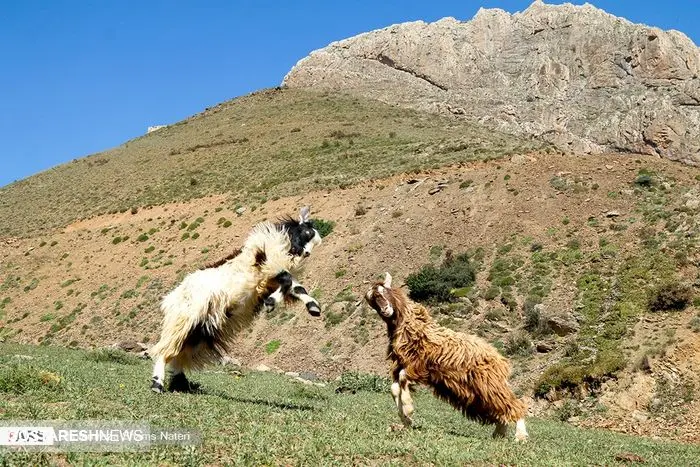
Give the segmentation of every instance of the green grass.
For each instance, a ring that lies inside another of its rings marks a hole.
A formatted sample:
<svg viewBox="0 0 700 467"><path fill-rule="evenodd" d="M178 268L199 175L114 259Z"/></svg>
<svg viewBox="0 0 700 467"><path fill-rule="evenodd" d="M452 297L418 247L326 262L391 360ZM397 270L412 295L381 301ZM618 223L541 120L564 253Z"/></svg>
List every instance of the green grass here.
<svg viewBox="0 0 700 467"><path fill-rule="evenodd" d="M215 368L194 375L193 379L201 383L204 391L199 394L153 394L149 388L151 362L139 361L132 365L85 359L85 352L58 348L0 345L0 411L3 419L104 420L145 421L153 427L194 429L201 432L203 444L194 448L156 446L144 453L81 453L59 454L0 453L1 465L191 465L214 464L241 465L510 465L544 466L591 465L620 465L613 458L619 453L634 453L645 459L648 465L693 465L700 456L700 447L616 434L607 431L578 429L557 421L530 419L527 425L532 439L524 444L490 438L491 429L469 421L425 391L419 389L414 398L416 406L415 429L391 433L387 428L398 421L395 406L388 392L374 392L363 383L357 392L334 393L338 383L323 388L307 386L278 374L253 372L240 377ZM21 359L18 355L31 355L31 360Z"/></svg>
<svg viewBox="0 0 700 467"><path fill-rule="evenodd" d="M0 205L0 218L14 220L0 227L0 235L38 236L78 219L109 213L124 212L135 206L147 206L196 198L212 194L233 192L241 204L314 190L324 190L349 186L362 180L471 160L501 157L508 153L538 149L545 144L493 131L472 123L387 105L371 100L341 95L298 90L268 90L232 100L156 132L133 139L114 149L76 160L3 187L3 201ZM264 177L250 177L252 173L264 174ZM125 238L114 237L113 242L118 243ZM131 183L120 183L127 176Z"/></svg>

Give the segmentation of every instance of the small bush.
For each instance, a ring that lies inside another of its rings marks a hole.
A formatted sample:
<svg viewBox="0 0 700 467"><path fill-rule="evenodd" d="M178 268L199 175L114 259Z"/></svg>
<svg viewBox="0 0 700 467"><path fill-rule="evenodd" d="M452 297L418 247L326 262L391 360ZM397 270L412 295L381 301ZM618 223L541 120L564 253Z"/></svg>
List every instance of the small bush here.
<svg viewBox="0 0 700 467"><path fill-rule="evenodd" d="M473 180L469 179L461 182L459 186L460 189L465 189L469 187L474 183Z"/></svg>
<svg viewBox="0 0 700 467"><path fill-rule="evenodd" d="M535 386L535 397L544 398L552 391L562 391L575 392L579 387L584 386L593 389L598 387L604 378L613 376L619 371L625 368L626 362L623 356L614 351L600 353L593 363L583 363L576 361L556 363L548 368L540 377Z"/></svg>
<svg viewBox="0 0 700 467"><path fill-rule="evenodd" d="M355 393L358 391L364 391L382 393L389 392L390 384L387 378L372 374L365 374L357 372L344 372L340 378L339 385L336 389L336 393L347 392Z"/></svg>
<svg viewBox="0 0 700 467"><path fill-rule="evenodd" d="M685 309L691 302L693 297L693 293L690 286L683 284L674 282L662 285L652 292L649 302L649 309L652 311L679 311Z"/></svg>
<svg viewBox="0 0 700 467"><path fill-rule="evenodd" d="M448 254L443 264L438 269L432 265L426 265L416 273L409 274L405 281L410 291L410 297L417 301L428 301L445 302L454 300L453 290L471 286L475 279L475 271L467 254L459 255L455 257Z"/></svg>
<svg viewBox="0 0 700 467"><path fill-rule="evenodd" d="M50 372L23 365L22 366L14 364L7 366L0 367L0 392L20 395L28 392L42 390L58 391L62 389L60 376Z"/></svg>
<svg viewBox="0 0 700 467"><path fill-rule="evenodd" d="M148 241L149 237L146 233L142 233L137 237L137 241L142 242Z"/></svg>
<svg viewBox="0 0 700 467"><path fill-rule="evenodd" d="M120 349L110 348L103 348L88 352L84 357L88 360L100 363L102 362L107 363L115 363L125 365L135 365L139 363L139 359L135 356L128 353Z"/></svg>
<svg viewBox="0 0 700 467"><path fill-rule="evenodd" d="M515 332L508 336L504 344L504 350L507 355L512 356L530 356L533 352L533 346L532 342L527 334L523 332Z"/></svg>
<svg viewBox="0 0 700 467"><path fill-rule="evenodd" d="M322 238L326 237L334 230L335 222L322 219L314 219L310 222L312 222L313 228L317 230Z"/></svg>
<svg viewBox="0 0 700 467"><path fill-rule="evenodd" d="M269 342L265 345L265 350L267 354L271 354L277 351L281 345L281 344L280 340L273 340Z"/></svg>
<svg viewBox="0 0 700 467"><path fill-rule="evenodd" d="M567 399L564 403L556 412L556 416L560 421L565 422L571 418L575 416L579 416L583 413L581 407L577 402L570 399Z"/></svg>
<svg viewBox="0 0 700 467"><path fill-rule="evenodd" d="M112 239L112 244L116 244L115 245L121 242L122 242L122 237L118 236Z"/></svg>
<svg viewBox="0 0 700 467"><path fill-rule="evenodd" d="M226 221L222 223L222 227L227 228L231 226L232 224L233 223L229 220L226 220Z"/></svg>

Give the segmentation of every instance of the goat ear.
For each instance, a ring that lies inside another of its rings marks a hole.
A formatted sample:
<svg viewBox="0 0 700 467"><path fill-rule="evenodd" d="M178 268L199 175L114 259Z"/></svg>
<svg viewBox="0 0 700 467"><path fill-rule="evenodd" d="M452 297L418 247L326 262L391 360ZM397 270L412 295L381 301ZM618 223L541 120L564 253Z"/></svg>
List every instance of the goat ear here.
<svg viewBox="0 0 700 467"><path fill-rule="evenodd" d="M385 275L384 284L383 284L385 288L391 288L392 278L392 277L389 272L386 272Z"/></svg>
<svg viewBox="0 0 700 467"><path fill-rule="evenodd" d="M310 206L306 206L301 208L300 213L300 223L304 223L308 222L310 214Z"/></svg>

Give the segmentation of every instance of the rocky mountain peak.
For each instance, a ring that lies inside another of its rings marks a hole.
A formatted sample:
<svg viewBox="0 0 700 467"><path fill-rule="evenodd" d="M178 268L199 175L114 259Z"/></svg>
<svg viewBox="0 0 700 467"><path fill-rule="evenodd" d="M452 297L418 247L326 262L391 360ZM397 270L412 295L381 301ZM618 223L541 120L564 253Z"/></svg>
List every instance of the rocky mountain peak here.
<svg viewBox="0 0 700 467"><path fill-rule="evenodd" d="M512 14L499 9L480 9L472 20L463 22L449 16L433 23L418 21L394 25L333 43L301 60L284 79L283 84L290 87L307 87L347 92L378 99L384 102L472 119L505 131L542 137L562 148L579 153L598 153L614 150L655 154L692 164L700 164L700 49L684 34L630 22L590 5L549 5L537 0L524 11Z"/></svg>

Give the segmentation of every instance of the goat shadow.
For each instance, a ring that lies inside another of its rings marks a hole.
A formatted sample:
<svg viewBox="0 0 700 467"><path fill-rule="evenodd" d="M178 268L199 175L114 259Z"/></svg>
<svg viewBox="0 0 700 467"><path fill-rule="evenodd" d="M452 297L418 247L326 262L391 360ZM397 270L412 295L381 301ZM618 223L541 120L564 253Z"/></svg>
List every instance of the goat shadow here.
<svg viewBox="0 0 700 467"><path fill-rule="evenodd" d="M227 400L246 404L261 405L286 410L313 411L318 410L315 406L290 402L280 402L257 398L234 397L221 391L212 391L204 389L200 389L199 394L214 396Z"/></svg>

